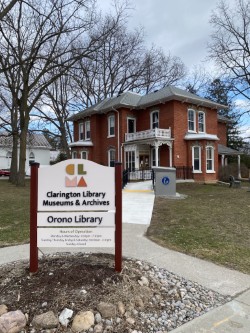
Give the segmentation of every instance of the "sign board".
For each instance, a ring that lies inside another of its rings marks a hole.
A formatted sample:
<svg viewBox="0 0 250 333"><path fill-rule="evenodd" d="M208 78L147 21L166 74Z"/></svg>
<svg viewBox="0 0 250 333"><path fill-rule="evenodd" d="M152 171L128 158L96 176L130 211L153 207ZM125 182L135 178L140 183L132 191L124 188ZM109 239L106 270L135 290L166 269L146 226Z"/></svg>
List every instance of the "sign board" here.
<svg viewBox="0 0 250 333"><path fill-rule="evenodd" d="M36 272L38 269L38 247L115 247L115 270L120 272L122 259L122 202L121 198L122 188L122 170L121 163L117 163L115 167L107 167L100 165L88 160L78 159L66 160L52 166L39 169L39 163L34 163L31 167L30 215L30 272Z"/></svg>
<svg viewBox="0 0 250 333"><path fill-rule="evenodd" d="M100 247L114 247L114 228L38 228L38 247Z"/></svg>
<svg viewBox="0 0 250 333"><path fill-rule="evenodd" d="M113 212L55 212L39 212L37 215L37 223L38 227L63 227L67 226L74 227L96 227L94 226L103 227L108 227L113 226L114 228L115 222L115 213Z"/></svg>
<svg viewBox="0 0 250 333"><path fill-rule="evenodd" d="M41 168L38 173L38 211L104 211L115 210L115 175L114 177L115 172L114 168L103 166L88 160L74 159L70 160L66 160L52 166Z"/></svg>

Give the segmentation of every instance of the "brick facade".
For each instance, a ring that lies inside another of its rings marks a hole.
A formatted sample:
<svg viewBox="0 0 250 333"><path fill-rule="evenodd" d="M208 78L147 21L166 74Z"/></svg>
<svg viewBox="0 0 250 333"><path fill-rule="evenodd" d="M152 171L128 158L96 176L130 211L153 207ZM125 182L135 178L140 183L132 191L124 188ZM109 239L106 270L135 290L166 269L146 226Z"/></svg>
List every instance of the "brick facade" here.
<svg viewBox="0 0 250 333"><path fill-rule="evenodd" d="M218 122L216 109L209 107L201 106L183 101L173 99L162 103L156 103L148 107L140 108L117 107L105 112L98 112L74 121L74 141L79 143L79 123L90 120L91 141L92 145L81 146L76 144L72 147L72 153L76 152L79 159L81 151L88 151L88 159L107 166L109 162L108 155L109 150L115 150L115 159L123 162L123 166L125 169L126 153L130 145L135 151L135 161L136 167L140 167L140 163L144 155L149 158L150 167L153 161L152 142L143 141L125 142L125 134L128 133L128 118L133 118L136 122L136 132L145 131L151 129L151 113L155 111L159 111L159 129L171 129L171 140L162 143L159 138L159 154L160 166L170 167L171 145L172 147L172 166L187 166L192 167L194 162L193 147L199 147L200 155L200 170L194 173L194 179L201 182L214 181L218 178L218 136L222 144L226 145L226 124ZM192 132L193 137L189 137L188 124L188 109L194 110L195 116L195 124L196 132ZM115 135L111 137L108 136L108 117L112 115L115 117ZM207 172L207 147L211 147L214 155L213 162L213 169ZM205 129L204 133L199 133L198 116L199 112L203 112L205 116Z"/></svg>

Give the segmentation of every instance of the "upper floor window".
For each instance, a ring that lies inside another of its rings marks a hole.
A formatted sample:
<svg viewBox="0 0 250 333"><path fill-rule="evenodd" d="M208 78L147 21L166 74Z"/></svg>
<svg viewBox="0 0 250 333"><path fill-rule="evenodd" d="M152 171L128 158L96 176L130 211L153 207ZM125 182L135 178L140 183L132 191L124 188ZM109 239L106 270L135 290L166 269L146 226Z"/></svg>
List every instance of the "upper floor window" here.
<svg viewBox="0 0 250 333"><path fill-rule="evenodd" d="M89 120L85 122L85 140L90 140L90 121Z"/></svg>
<svg viewBox="0 0 250 333"><path fill-rule="evenodd" d="M210 146L206 147L206 170L209 174L209 172L214 172L214 148Z"/></svg>
<svg viewBox="0 0 250 333"><path fill-rule="evenodd" d="M136 119L134 118L128 118L127 121L127 133L135 133L136 131Z"/></svg>
<svg viewBox="0 0 250 333"><path fill-rule="evenodd" d="M201 147L199 146L196 146L192 147L192 156L193 168L193 172L201 172Z"/></svg>
<svg viewBox="0 0 250 333"><path fill-rule="evenodd" d="M84 124L83 123L79 123L79 140L84 140Z"/></svg>
<svg viewBox="0 0 250 333"><path fill-rule="evenodd" d="M205 131L205 113L201 111L199 111L198 116L198 128L199 132L200 132L204 133Z"/></svg>
<svg viewBox="0 0 250 333"><path fill-rule="evenodd" d="M110 115L108 118L108 136L111 137L115 136L115 115Z"/></svg>
<svg viewBox="0 0 250 333"><path fill-rule="evenodd" d="M195 120L195 111L191 109L189 109L188 112L188 131L196 132L194 131L196 131Z"/></svg>
<svg viewBox="0 0 250 333"><path fill-rule="evenodd" d="M155 111L151 112L151 129L158 128L159 128L159 111Z"/></svg>

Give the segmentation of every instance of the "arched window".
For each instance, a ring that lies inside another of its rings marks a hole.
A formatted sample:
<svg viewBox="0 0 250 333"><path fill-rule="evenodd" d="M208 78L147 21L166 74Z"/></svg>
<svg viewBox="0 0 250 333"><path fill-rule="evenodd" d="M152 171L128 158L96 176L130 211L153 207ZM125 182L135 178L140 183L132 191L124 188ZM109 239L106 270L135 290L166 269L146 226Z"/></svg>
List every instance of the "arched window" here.
<svg viewBox="0 0 250 333"><path fill-rule="evenodd" d="M114 137L115 135L115 115L112 115L108 116L108 137Z"/></svg>
<svg viewBox="0 0 250 333"><path fill-rule="evenodd" d="M191 132L195 132L196 130L196 126L195 111L191 109L188 109L188 131Z"/></svg>
<svg viewBox="0 0 250 333"><path fill-rule="evenodd" d="M159 111L153 111L153 113L152 111L150 115L151 119L150 119L151 121L151 129L158 128L159 128Z"/></svg>
<svg viewBox="0 0 250 333"><path fill-rule="evenodd" d="M115 157L116 153L115 149L111 148L113 149L109 149L108 152L108 166L113 167L114 167L115 163Z"/></svg>
<svg viewBox="0 0 250 333"><path fill-rule="evenodd" d="M199 111L198 114L198 129L200 133L204 133L205 131L205 113L203 111Z"/></svg>
<svg viewBox="0 0 250 333"><path fill-rule="evenodd" d="M193 172L196 173L200 173L201 171L201 147L199 146L196 146L192 147L192 156L193 168Z"/></svg>
<svg viewBox="0 0 250 333"><path fill-rule="evenodd" d="M81 159L88 159L88 151L81 151Z"/></svg>
<svg viewBox="0 0 250 333"><path fill-rule="evenodd" d="M213 173L214 171L214 147L210 146L207 146L206 149L206 169L207 173Z"/></svg>
<svg viewBox="0 0 250 333"><path fill-rule="evenodd" d="M78 158L77 154L77 151L73 151L72 154L72 159L77 159Z"/></svg>

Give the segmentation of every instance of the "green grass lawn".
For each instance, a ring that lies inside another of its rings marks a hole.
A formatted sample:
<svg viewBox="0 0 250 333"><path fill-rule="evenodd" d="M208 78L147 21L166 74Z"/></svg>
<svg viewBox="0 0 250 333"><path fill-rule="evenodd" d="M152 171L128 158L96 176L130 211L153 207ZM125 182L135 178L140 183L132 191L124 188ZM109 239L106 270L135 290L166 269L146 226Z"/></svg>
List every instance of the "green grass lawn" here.
<svg viewBox="0 0 250 333"><path fill-rule="evenodd" d="M7 179L1 179L0 182L0 247L5 246L19 244L29 242L29 188L30 184L28 179L26 182L26 187L20 188L10 184Z"/></svg>
<svg viewBox="0 0 250 333"><path fill-rule="evenodd" d="M250 274L250 192L247 192L247 188L235 189L218 185L205 185L191 183L187 184L177 184L177 193L186 194L188 198L179 200L162 198L156 198L153 213L151 224L148 230L148 237L163 246L204 259Z"/></svg>
<svg viewBox="0 0 250 333"><path fill-rule="evenodd" d="M151 224L148 230L148 237L159 244L166 247L201 258L250 274L250 192L247 192L247 188L235 189L217 185L205 185L190 183L188 184L177 184L177 192L187 195L186 199L177 200L161 198L156 198L154 208ZM10 184L7 180L0 180L0 247L24 243L29 241L29 179L26 183L26 187L20 188Z"/></svg>

